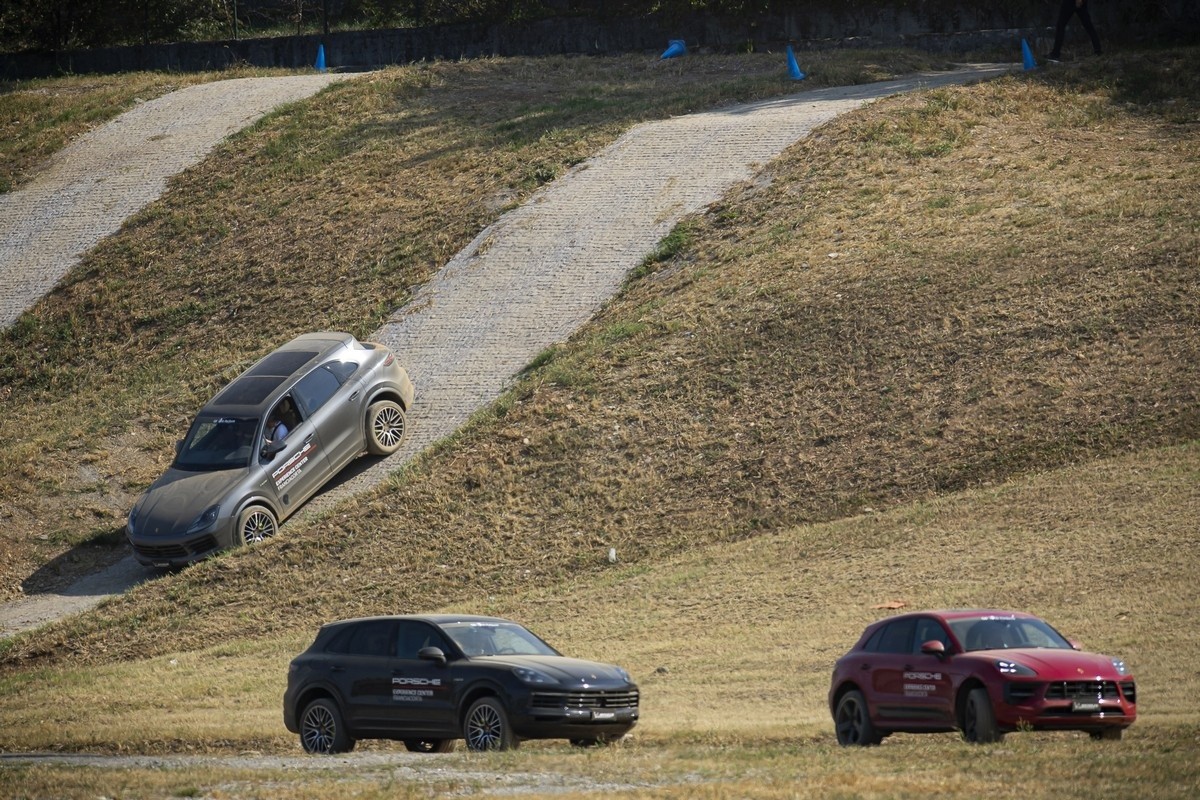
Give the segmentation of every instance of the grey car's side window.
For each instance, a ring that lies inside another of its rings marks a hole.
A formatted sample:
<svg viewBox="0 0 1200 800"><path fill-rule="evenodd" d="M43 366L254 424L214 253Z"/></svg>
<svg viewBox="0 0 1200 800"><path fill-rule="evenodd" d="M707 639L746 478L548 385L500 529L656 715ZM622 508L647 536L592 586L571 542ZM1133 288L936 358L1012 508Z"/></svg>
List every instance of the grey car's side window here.
<svg viewBox="0 0 1200 800"><path fill-rule="evenodd" d="M308 411L310 416L325 404L337 391L341 385L335 376L330 372L322 368L318 368L307 375L298 382L294 390L295 394L304 408Z"/></svg>
<svg viewBox="0 0 1200 800"><path fill-rule="evenodd" d="M322 365L321 369L328 370L337 380L339 384L343 384L357 371L359 364L352 362L333 361Z"/></svg>

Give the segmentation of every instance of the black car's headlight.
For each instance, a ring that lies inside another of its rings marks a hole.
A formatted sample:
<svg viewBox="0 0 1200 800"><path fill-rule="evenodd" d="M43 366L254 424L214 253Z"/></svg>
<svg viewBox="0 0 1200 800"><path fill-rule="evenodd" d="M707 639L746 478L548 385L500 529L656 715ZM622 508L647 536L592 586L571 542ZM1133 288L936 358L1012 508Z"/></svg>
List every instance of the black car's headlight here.
<svg viewBox="0 0 1200 800"><path fill-rule="evenodd" d="M189 534L201 531L209 527L216 521L220 509L220 505L213 505L200 514L187 530Z"/></svg>
<svg viewBox="0 0 1200 800"><path fill-rule="evenodd" d="M140 500L137 504L136 502L129 512L127 519L127 527L130 531L134 530L135 525L140 506Z"/></svg>
<svg viewBox="0 0 1200 800"><path fill-rule="evenodd" d="M1002 675L1013 676L1036 676L1036 671L1024 665L1017 662L1005 660L997 660L995 664L997 668Z"/></svg>
<svg viewBox="0 0 1200 800"><path fill-rule="evenodd" d="M632 678L629 672L623 668L619 667L615 667L615 671L617 672L620 677L628 683L632 683Z"/></svg>
<svg viewBox="0 0 1200 800"><path fill-rule="evenodd" d="M525 667L514 667L512 672L518 679L527 684L532 685L557 685L558 681L546 674L537 670Z"/></svg>

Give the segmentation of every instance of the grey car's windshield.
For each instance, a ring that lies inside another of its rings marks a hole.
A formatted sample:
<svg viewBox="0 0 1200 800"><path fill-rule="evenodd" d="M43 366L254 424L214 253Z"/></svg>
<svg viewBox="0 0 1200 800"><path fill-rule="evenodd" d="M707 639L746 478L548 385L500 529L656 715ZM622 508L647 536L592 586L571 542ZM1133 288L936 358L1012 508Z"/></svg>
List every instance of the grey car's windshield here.
<svg viewBox="0 0 1200 800"><path fill-rule="evenodd" d="M522 655L559 655L556 651L531 632L516 623L470 622L464 621L441 625L442 629L467 656Z"/></svg>
<svg viewBox="0 0 1200 800"><path fill-rule="evenodd" d="M247 467L251 462L254 441L259 422L258 418L243 418L223 416L197 418L187 436L181 444L173 466L179 469L201 471L211 471Z"/></svg>
<svg viewBox="0 0 1200 800"><path fill-rule="evenodd" d="M950 627L967 652L979 650L1026 648L1072 649L1071 644L1047 623L1039 619L994 615L949 620Z"/></svg>

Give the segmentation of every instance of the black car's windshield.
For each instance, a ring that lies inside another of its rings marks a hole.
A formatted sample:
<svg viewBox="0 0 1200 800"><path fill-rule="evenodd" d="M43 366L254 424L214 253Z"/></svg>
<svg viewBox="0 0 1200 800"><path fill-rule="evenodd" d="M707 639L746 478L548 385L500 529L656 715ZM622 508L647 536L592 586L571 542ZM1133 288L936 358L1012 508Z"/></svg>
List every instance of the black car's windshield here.
<svg viewBox="0 0 1200 800"><path fill-rule="evenodd" d="M442 624L442 629L467 656L520 655L559 655L556 651L531 632L516 623L464 622Z"/></svg>
<svg viewBox="0 0 1200 800"><path fill-rule="evenodd" d="M240 418L224 416L198 417L179 449L173 466L179 469L200 471L221 470L244 467L250 464L259 420L255 418Z"/></svg>
<svg viewBox="0 0 1200 800"><path fill-rule="evenodd" d="M1040 619L1015 617L999 615L982 615L984 616L948 620L951 629L966 651L1017 648L1039 648L1072 649L1070 643L1049 625Z"/></svg>

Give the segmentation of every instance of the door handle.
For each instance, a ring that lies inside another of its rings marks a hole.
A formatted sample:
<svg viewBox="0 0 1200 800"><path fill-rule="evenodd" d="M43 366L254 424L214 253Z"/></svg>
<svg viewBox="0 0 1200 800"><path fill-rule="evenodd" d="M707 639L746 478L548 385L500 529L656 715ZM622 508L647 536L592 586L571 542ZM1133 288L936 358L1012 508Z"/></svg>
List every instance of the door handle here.
<svg viewBox="0 0 1200 800"><path fill-rule="evenodd" d="M310 433L304 438L304 443L307 444L311 443L313 439L315 434L314 433Z"/></svg>
<svg viewBox="0 0 1200 800"><path fill-rule="evenodd" d="M866 671L871 669L871 668L870 664L866 663L862 664L860 668L862 671Z"/></svg>
<svg viewBox="0 0 1200 800"><path fill-rule="evenodd" d="M341 672L345 671L345 668L339 665L330 665L329 669L332 672Z"/></svg>
<svg viewBox="0 0 1200 800"><path fill-rule="evenodd" d="M356 389L348 398L350 402L356 401L360 394L360 391Z"/></svg>

